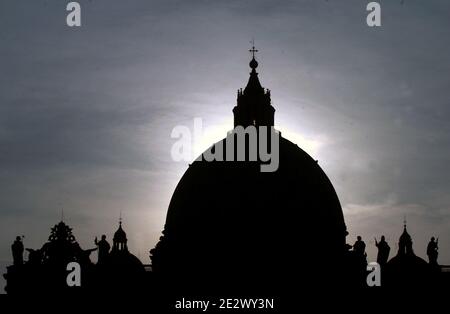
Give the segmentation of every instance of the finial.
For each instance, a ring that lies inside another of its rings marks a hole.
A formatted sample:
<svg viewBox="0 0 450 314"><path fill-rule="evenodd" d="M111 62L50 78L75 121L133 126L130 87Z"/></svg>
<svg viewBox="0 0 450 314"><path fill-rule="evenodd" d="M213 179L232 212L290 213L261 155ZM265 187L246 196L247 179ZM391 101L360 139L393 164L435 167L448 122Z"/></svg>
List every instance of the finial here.
<svg viewBox="0 0 450 314"><path fill-rule="evenodd" d="M405 231L406 229L407 222L406 219L406 215L404 215L404 220L403 222L404 226Z"/></svg>
<svg viewBox="0 0 450 314"><path fill-rule="evenodd" d="M64 211L62 207L61 210L61 221L64 222Z"/></svg>
<svg viewBox="0 0 450 314"><path fill-rule="evenodd" d="M252 49L251 49L248 51L252 53L252 59L249 64L249 65L253 70L257 68L258 64L258 63L255 59L255 52L258 52L257 48L256 50L254 44L254 40L252 40Z"/></svg>
<svg viewBox="0 0 450 314"><path fill-rule="evenodd" d="M121 227L122 221L122 210L120 210L119 219L119 224Z"/></svg>
<svg viewBox="0 0 450 314"><path fill-rule="evenodd" d="M259 51L256 49L255 50L254 39L252 39L251 43L252 45L252 49L249 50L250 53L251 51L253 59L255 58L255 53Z"/></svg>

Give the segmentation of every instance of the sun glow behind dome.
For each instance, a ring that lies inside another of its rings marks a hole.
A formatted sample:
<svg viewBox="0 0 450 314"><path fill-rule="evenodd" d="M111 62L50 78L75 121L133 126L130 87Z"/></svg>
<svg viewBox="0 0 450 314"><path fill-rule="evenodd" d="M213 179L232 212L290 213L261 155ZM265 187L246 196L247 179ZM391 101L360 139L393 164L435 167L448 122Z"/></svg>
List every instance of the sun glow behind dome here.
<svg viewBox="0 0 450 314"><path fill-rule="evenodd" d="M232 131L232 124L231 119L225 119L216 124L205 126L203 123L200 136L196 137L193 132L192 144L193 143L192 159L196 158L215 143L225 138L228 132ZM305 136L289 128L283 127L275 128L280 131L282 136L295 144L312 156L316 157L320 150L327 142L327 138L324 136L311 137Z"/></svg>
<svg viewBox="0 0 450 314"><path fill-rule="evenodd" d="M326 143L326 138L322 137L315 137L313 138L304 136L290 129L281 127L277 128L281 133L283 137L289 140L298 146L306 152L313 157L315 157L322 146L323 147Z"/></svg>
<svg viewBox="0 0 450 314"><path fill-rule="evenodd" d="M218 122L217 124L209 125L205 125L204 123L209 121L202 121L203 123L200 136L196 137L194 136L192 140L193 146L192 159L196 158L214 144L226 137L227 133L232 130L232 119L228 118Z"/></svg>

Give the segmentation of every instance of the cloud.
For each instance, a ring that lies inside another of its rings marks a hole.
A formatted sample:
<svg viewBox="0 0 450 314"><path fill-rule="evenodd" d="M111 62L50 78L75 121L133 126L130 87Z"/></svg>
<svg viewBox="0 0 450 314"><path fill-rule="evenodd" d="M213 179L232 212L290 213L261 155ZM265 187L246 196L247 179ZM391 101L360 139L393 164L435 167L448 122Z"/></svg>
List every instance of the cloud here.
<svg viewBox="0 0 450 314"><path fill-rule="evenodd" d="M403 6L396 2L383 2L383 28L374 31L365 25L365 4L360 1L285 1L282 5L274 1L82 1L84 27L76 31L65 27L65 4L42 0L33 2L9 1L0 3L0 69L0 234L0 259L9 259L9 245L17 232L25 233L31 247L43 244L50 226L59 219L60 206L64 206L69 223L76 229L83 246L90 247L94 235L114 232L119 211L123 211L131 245L147 263L147 252L158 239L171 194L187 165L174 163L170 158L171 130L177 125L191 125L195 117L202 117L206 126L214 129L204 142L215 139L230 125L237 89L245 86L249 73L247 48L253 36L258 47L259 75L262 85L271 89L276 125L286 137L307 150L322 166L333 182L343 206L351 240L358 233L368 240L385 232L394 243L401 232L404 213L419 253L432 233L439 233L444 247L448 229L450 208L448 167L450 155L449 97L450 63L449 21L450 5L447 1L408 1ZM443 249L439 259L450 264L450 253Z"/></svg>

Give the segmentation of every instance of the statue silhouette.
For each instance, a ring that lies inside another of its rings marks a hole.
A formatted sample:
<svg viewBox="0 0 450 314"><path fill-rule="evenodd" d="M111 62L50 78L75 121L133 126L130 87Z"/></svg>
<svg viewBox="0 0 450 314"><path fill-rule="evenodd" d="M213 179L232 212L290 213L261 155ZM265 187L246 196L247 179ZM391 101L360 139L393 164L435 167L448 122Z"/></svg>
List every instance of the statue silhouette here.
<svg viewBox="0 0 450 314"><path fill-rule="evenodd" d="M353 246L353 251L359 256L366 256L365 250L366 246L365 242L363 241L362 240L361 236L357 236L357 240Z"/></svg>
<svg viewBox="0 0 450 314"><path fill-rule="evenodd" d="M22 237L18 236L17 236L15 241L14 242L11 247L12 251L13 259L13 264L16 265L22 265L23 263L23 257L24 247L22 241Z"/></svg>
<svg viewBox="0 0 450 314"><path fill-rule="evenodd" d="M377 263L381 266L383 266L387 263L389 256L390 251L390 247L386 241L385 242L385 237L384 234L381 238L380 242L377 242L376 237L375 240L375 244L378 249L377 259Z"/></svg>
<svg viewBox="0 0 450 314"><path fill-rule="evenodd" d="M102 236L100 241L98 241L96 236L94 243L98 246L98 264L101 264L105 262L108 256L110 249L111 248L109 243L106 240L106 235L102 235Z"/></svg>
<svg viewBox="0 0 450 314"><path fill-rule="evenodd" d="M429 264L433 265L437 265L438 251L438 240L435 241L435 239L433 236L427 246L427 253L429 261Z"/></svg>

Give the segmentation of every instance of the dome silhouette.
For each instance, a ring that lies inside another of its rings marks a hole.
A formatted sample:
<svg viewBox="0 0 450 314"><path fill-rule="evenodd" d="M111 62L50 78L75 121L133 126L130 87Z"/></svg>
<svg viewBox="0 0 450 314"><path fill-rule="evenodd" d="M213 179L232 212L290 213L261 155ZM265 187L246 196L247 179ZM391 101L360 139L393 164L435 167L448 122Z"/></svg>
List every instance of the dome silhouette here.
<svg viewBox="0 0 450 314"><path fill-rule="evenodd" d="M97 264L98 270L98 276L97 283L101 287L110 292L121 291L128 293L136 292L137 290L141 288L145 278L145 269L143 263L134 255L128 250L126 234L122 227L122 221L120 219L118 228L113 237L113 245L111 251L105 258L105 261L100 264Z"/></svg>
<svg viewBox="0 0 450 314"><path fill-rule="evenodd" d="M431 267L427 262L414 253L412 237L408 233L405 220L403 231L399 238L397 255L389 260L386 266L385 273L388 284L395 286L408 286L427 285L430 280Z"/></svg>
<svg viewBox="0 0 450 314"><path fill-rule="evenodd" d="M256 69L258 67L258 63L254 58L250 61L249 65L252 69Z"/></svg>
<svg viewBox="0 0 450 314"><path fill-rule="evenodd" d="M232 285L272 286L279 282L286 286L289 281L298 284L300 276L305 281L318 284L324 283L320 279L329 263L341 261L345 248L346 227L340 203L332 184L317 162L298 146L280 136L279 149L279 166L276 172L260 172L261 161L214 161L196 160L190 165L175 189L169 207L163 234L158 244L151 252L153 271L168 280L195 282L203 286ZM233 110L235 117L235 126L273 126L275 109L271 106L270 92L261 87L253 62L248 85L244 91L238 91L238 104ZM225 146L225 139L217 143ZM217 275L222 279L217 281Z"/></svg>
<svg viewBox="0 0 450 314"><path fill-rule="evenodd" d="M128 251L112 251L108 257L107 262L108 266L115 267L119 269L131 270L139 272L143 272L144 271L144 267L142 263L136 256L132 254Z"/></svg>
<svg viewBox="0 0 450 314"><path fill-rule="evenodd" d="M128 272L133 272L138 273L144 271L144 267L141 261L134 255L129 252L127 245L127 239L126 234L122 227L122 222L120 218L118 230L114 233L113 240L113 246L111 251L106 259L106 266L110 268L116 268L121 271Z"/></svg>

